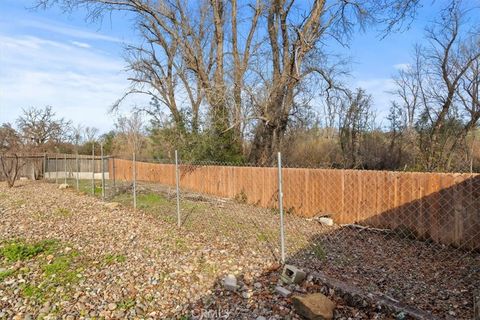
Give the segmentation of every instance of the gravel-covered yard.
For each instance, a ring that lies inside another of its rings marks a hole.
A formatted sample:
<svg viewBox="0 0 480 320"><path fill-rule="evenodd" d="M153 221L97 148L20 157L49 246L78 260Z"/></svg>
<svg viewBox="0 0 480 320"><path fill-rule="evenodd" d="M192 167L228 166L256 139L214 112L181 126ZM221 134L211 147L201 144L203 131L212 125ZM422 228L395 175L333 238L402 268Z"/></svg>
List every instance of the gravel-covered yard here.
<svg viewBox="0 0 480 320"><path fill-rule="evenodd" d="M122 205L113 206L96 198L69 190L59 190L56 184L22 181L11 190L0 184L0 319L36 319L39 315L50 319L105 318L153 318L216 318L229 315L229 319L255 319L259 316L276 319L296 318L289 299L278 296L274 289L278 279L278 223L274 212L234 202L186 195L182 200L183 226L176 228L174 197L166 190L155 190L155 194L141 188L137 212L130 207L131 197L123 193L113 199ZM287 217L288 258L310 271L318 270L373 292L379 292L430 312L441 318L469 319L473 311L473 289L480 283L479 256L438 249L422 243L367 232L357 233L335 228L326 229L313 222ZM369 305L349 305L333 292L326 292L337 304L336 319L393 319L400 315L390 314ZM221 285L221 279L228 273L237 274L242 286L238 293L226 292ZM292 289L299 292L316 291L322 288L314 279Z"/></svg>

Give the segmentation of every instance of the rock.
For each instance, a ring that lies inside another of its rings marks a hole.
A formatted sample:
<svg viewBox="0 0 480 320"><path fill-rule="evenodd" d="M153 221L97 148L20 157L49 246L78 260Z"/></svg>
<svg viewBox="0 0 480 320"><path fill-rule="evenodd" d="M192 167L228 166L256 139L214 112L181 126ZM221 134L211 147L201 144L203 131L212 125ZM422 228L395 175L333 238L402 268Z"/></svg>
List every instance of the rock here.
<svg viewBox="0 0 480 320"><path fill-rule="evenodd" d="M258 320L268 320L263 316L259 316L255 319Z"/></svg>
<svg viewBox="0 0 480 320"><path fill-rule="evenodd" d="M235 276L231 274L229 274L224 280L224 286L227 290L234 291L236 290L238 286L237 285L237 280Z"/></svg>
<svg viewBox="0 0 480 320"><path fill-rule="evenodd" d="M111 311L115 310L117 306L115 303L111 303L109 304L108 305L108 309Z"/></svg>
<svg viewBox="0 0 480 320"><path fill-rule="evenodd" d="M254 282L254 288L257 289L261 289L262 285L260 282L256 282L255 284Z"/></svg>
<svg viewBox="0 0 480 320"><path fill-rule="evenodd" d="M317 220L323 225L329 226L333 226L334 224L334 223L333 219L326 217L321 217Z"/></svg>
<svg viewBox="0 0 480 320"><path fill-rule="evenodd" d="M246 291L242 293L242 297L245 299L249 299L252 295L250 292Z"/></svg>
<svg viewBox="0 0 480 320"><path fill-rule="evenodd" d="M65 184L60 184L59 187L59 189L68 189L70 186L69 185L64 183Z"/></svg>
<svg viewBox="0 0 480 320"><path fill-rule="evenodd" d="M315 293L302 296L300 295L296 295L292 297L292 301L296 312L307 319L316 320L324 320L333 319L333 312L335 308L335 303L328 298L324 295L320 293Z"/></svg>
<svg viewBox="0 0 480 320"><path fill-rule="evenodd" d="M106 208L110 209L111 210L117 209L120 205L120 203L116 202L108 202L104 204Z"/></svg>
<svg viewBox="0 0 480 320"><path fill-rule="evenodd" d="M290 291L287 289L281 286L276 286L275 289L275 291L279 294L284 297L287 297L291 295L291 291Z"/></svg>

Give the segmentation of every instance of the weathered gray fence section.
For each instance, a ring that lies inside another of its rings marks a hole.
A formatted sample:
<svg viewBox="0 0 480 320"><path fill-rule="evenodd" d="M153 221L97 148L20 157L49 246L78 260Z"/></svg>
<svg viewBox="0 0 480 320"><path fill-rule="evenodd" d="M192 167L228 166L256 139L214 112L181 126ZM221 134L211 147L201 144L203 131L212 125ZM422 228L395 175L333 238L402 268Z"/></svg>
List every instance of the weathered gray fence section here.
<svg viewBox="0 0 480 320"><path fill-rule="evenodd" d="M101 179L102 171L102 160L101 156L84 155L58 154L56 155L46 155L46 174L45 176L47 179L64 178L66 173L67 178L76 178L76 173L79 172L79 179L90 179L92 176L92 172L95 172L95 179ZM103 157L104 165L103 167L106 172L106 179L108 179L108 157Z"/></svg>
<svg viewBox="0 0 480 320"><path fill-rule="evenodd" d="M18 173L17 178L27 178L33 180L39 179L43 177L43 173L44 155L18 155ZM6 165L10 166L16 161L14 156L10 155L4 155L3 158L5 159ZM4 181L5 177L3 172L0 168L0 181Z"/></svg>
<svg viewBox="0 0 480 320"><path fill-rule="evenodd" d="M103 165L101 156L96 156L92 158L92 155L52 154L36 154L34 155L17 155L18 161L18 170L17 179L23 178L27 178L31 180L36 180L44 178L49 179L56 179L73 178L77 178L77 171L79 179L92 179L92 172L95 172L95 179L102 179L102 168L103 168L105 179L109 179L108 169L109 161L109 157L103 157ZM6 164L11 167L16 161L15 155L3 155ZM4 181L5 177L3 171L0 167L0 181Z"/></svg>

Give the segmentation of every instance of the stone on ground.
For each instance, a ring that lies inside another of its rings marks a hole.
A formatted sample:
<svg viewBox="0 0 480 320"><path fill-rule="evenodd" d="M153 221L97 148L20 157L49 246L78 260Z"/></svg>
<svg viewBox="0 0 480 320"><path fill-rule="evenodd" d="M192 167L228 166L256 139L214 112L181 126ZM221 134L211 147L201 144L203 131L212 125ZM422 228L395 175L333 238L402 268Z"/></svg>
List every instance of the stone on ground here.
<svg viewBox="0 0 480 320"><path fill-rule="evenodd" d="M113 210L119 207L120 205L120 203L116 202L107 202L106 204L105 202L105 207L109 209Z"/></svg>
<svg viewBox="0 0 480 320"><path fill-rule="evenodd" d="M292 297L292 301L296 312L307 319L314 320L324 320L333 319L333 312L335 308L335 303L328 298L324 295L320 293L313 293L315 294L301 295L296 295Z"/></svg>
<svg viewBox="0 0 480 320"><path fill-rule="evenodd" d="M229 274L224 280L224 286L227 290L234 291L237 289L237 280L235 276L231 274Z"/></svg>
<svg viewBox="0 0 480 320"><path fill-rule="evenodd" d="M290 291L287 289L281 286L276 286L275 289L277 293L284 297L287 297L291 295L291 291Z"/></svg>
<svg viewBox="0 0 480 320"><path fill-rule="evenodd" d="M59 187L59 189L68 189L70 186L69 185L64 183L65 184L60 184Z"/></svg>
<svg viewBox="0 0 480 320"><path fill-rule="evenodd" d="M334 223L333 219L326 217L322 217L317 220L323 225L329 226L333 226L334 224Z"/></svg>

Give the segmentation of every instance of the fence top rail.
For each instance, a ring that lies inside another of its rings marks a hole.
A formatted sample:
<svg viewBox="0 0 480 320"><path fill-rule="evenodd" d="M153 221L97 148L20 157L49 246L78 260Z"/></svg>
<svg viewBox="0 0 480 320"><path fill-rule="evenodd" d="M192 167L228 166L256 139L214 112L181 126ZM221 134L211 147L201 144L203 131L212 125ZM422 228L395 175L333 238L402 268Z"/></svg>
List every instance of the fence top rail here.
<svg viewBox="0 0 480 320"><path fill-rule="evenodd" d="M362 173L381 174L395 176L405 175L416 176L427 176L456 177L479 177L480 173L460 172L432 172L410 171L375 170L357 169L324 168L306 167L287 167L283 166L281 170L286 170L292 172L310 170L312 171L337 173L346 174L355 174ZM186 161L184 162L179 162L179 167L233 167L259 169L275 169L277 166L258 166L251 164L205 161ZM154 160L149 159L145 160L136 160L137 163L156 165L175 165L174 160L164 159ZM128 161L132 162L132 159L119 158L115 157L110 157L117 160Z"/></svg>

